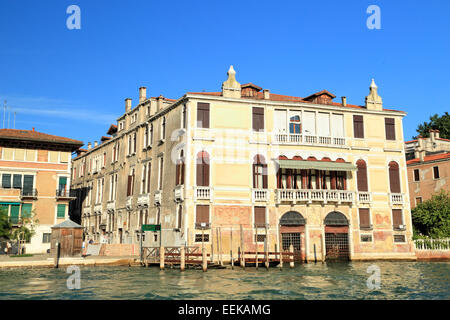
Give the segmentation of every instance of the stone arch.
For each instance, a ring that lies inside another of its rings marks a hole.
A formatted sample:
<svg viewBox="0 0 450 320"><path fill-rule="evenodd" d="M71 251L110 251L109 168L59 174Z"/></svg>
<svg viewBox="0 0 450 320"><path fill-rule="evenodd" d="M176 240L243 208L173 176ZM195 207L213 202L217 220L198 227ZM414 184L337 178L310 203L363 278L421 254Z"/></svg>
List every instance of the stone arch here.
<svg viewBox="0 0 450 320"><path fill-rule="evenodd" d="M283 214L283 215L280 219L280 225L285 226L302 226L306 224L306 220L301 213L300 213L296 211L290 211Z"/></svg>

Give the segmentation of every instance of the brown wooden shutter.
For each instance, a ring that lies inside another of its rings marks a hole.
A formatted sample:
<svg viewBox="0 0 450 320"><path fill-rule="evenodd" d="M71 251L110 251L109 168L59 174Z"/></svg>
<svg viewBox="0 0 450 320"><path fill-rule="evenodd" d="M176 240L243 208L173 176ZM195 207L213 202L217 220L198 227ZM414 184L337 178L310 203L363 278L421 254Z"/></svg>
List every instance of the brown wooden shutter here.
<svg viewBox="0 0 450 320"><path fill-rule="evenodd" d="M149 161L148 166L148 174L147 189L147 193L150 193L150 189L151 177L151 164Z"/></svg>
<svg viewBox="0 0 450 320"><path fill-rule="evenodd" d="M130 174L128 177L127 192L127 196L130 196L131 194L131 181L132 177Z"/></svg>
<svg viewBox="0 0 450 320"><path fill-rule="evenodd" d="M366 228L370 227L370 218L369 209L367 208L360 208L359 211L360 227L363 228L365 227Z"/></svg>
<svg viewBox="0 0 450 320"><path fill-rule="evenodd" d="M336 188L336 171L331 171L330 174L330 186L331 190L335 190Z"/></svg>
<svg viewBox="0 0 450 320"><path fill-rule="evenodd" d="M394 228L397 228L398 226L403 224L402 214L402 210L400 209L394 209L392 210L393 220L393 224Z"/></svg>
<svg viewBox="0 0 450 320"><path fill-rule="evenodd" d="M253 188L257 188L257 178L256 176L257 164L255 163L252 164L253 176Z"/></svg>
<svg viewBox="0 0 450 320"><path fill-rule="evenodd" d="M281 169L280 167L277 171L277 188L280 189L281 189L282 185L281 180L282 182L282 176Z"/></svg>
<svg viewBox="0 0 450 320"><path fill-rule="evenodd" d="M254 217L255 225L260 226L265 225L266 221L265 216L265 207L254 207Z"/></svg>
<svg viewBox="0 0 450 320"><path fill-rule="evenodd" d="M391 118L385 118L385 127L386 139L389 140L394 140L396 139L395 134L395 119Z"/></svg>
<svg viewBox="0 0 450 320"><path fill-rule="evenodd" d="M353 116L354 132L354 137L357 138L364 138L364 129L363 120L363 116L359 115L355 115Z"/></svg>
<svg viewBox="0 0 450 320"><path fill-rule="evenodd" d="M209 103L203 103L199 102L197 105L197 123L199 128L209 128L209 113L210 107Z"/></svg>
<svg viewBox="0 0 450 320"><path fill-rule="evenodd" d="M368 190L367 175L367 170L365 161L361 160L358 160L356 164L357 164L357 183L358 191L365 192L369 191Z"/></svg>
<svg viewBox="0 0 450 320"><path fill-rule="evenodd" d="M183 212L181 204L178 208L178 218L177 227L180 228L181 228L182 222L182 214Z"/></svg>
<svg viewBox="0 0 450 320"><path fill-rule="evenodd" d="M205 163L203 165L203 186L209 186L209 174L210 172L209 163L205 161Z"/></svg>
<svg viewBox="0 0 450 320"><path fill-rule="evenodd" d="M197 205L196 208L196 223L209 223L209 205Z"/></svg>
<svg viewBox="0 0 450 320"><path fill-rule="evenodd" d="M399 172L399 168L397 163L393 162L392 161L389 165L389 173L390 187L390 191L393 193L400 193L400 187Z"/></svg>
<svg viewBox="0 0 450 320"><path fill-rule="evenodd" d="M255 131L263 131L264 129L264 108L258 107L253 107L252 111L253 129Z"/></svg>
<svg viewBox="0 0 450 320"><path fill-rule="evenodd" d="M268 181L267 168L267 164L263 164L263 188L266 189L268 188Z"/></svg>
<svg viewBox="0 0 450 320"><path fill-rule="evenodd" d="M177 160L176 167L176 179L175 184L176 186L180 184L180 160Z"/></svg>
<svg viewBox="0 0 450 320"><path fill-rule="evenodd" d="M185 168L184 160L183 158L181 165L181 169L180 184L182 184L183 186L184 182Z"/></svg>

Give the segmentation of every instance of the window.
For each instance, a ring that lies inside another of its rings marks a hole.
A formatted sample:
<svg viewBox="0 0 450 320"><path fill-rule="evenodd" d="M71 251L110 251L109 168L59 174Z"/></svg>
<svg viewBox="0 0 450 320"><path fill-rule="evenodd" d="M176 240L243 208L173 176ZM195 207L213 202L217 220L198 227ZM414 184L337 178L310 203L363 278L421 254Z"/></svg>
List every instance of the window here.
<svg viewBox="0 0 450 320"><path fill-rule="evenodd" d="M175 185L183 185L184 183L184 173L185 169L184 156L183 150L181 150L179 159L177 159L176 168L176 178Z"/></svg>
<svg viewBox="0 0 450 320"><path fill-rule="evenodd" d="M158 190L162 190L163 182L163 165L164 165L163 161L163 157L160 157L159 160L159 166L158 183Z"/></svg>
<svg viewBox="0 0 450 320"><path fill-rule="evenodd" d="M414 169L414 181L420 181L420 174L419 169Z"/></svg>
<svg viewBox="0 0 450 320"><path fill-rule="evenodd" d="M357 183L358 191L362 192L366 192L368 191L367 172L366 162L361 159L356 162L357 168Z"/></svg>
<svg viewBox="0 0 450 320"><path fill-rule="evenodd" d="M183 213L182 206L180 205L178 206L177 215L177 228L180 229L181 229L182 225L182 217Z"/></svg>
<svg viewBox="0 0 450 320"><path fill-rule="evenodd" d="M16 224L19 223L20 205L11 205L10 208L10 220L12 224Z"/></svg>
<svg viewBox="0 0 450 320"><path fill-rule="evenodd" d="M160 139L163 140L165 139L166 131L166 117L164 116L163 118L162 116L161 129Z"/></svg>
<svg viewBox="0 0 450 320"><path fill-rule="evenodd" d="M360 229L367 229L371 228L370 217L370 213L368 208L359 208L359 215Z"/></svg>
<svg viewBox="0 0 450 320"><path fill-rule="evenodd" d="M43 236L42 243L50 243L51 241L51 233L43 233Z"/></svg>
<svg viewBox="0 0 450 320"><path fill-rule="evenodd" d="M141 185L140 192L141 194L145 193L146 189L146 180L147 174L146 169L147 171L147 165L144 164L142 168L141 181Z"/></svg>
<svg viewBox="0 0 450 320"><path fill-rule="evenodd" d="M22 218L31 218L32 216L32 204L30 203L23 203L22 206L22 213L21 211Z"/></svg>
<svg viewBox="0 0 450 320"><path fill-rule="evenodd" d="M186 129L186 125L187 117L186 119L187 115L186 110L186 105L183 105L182 110L182 128L185 129Z"/></svg>
<svg viewBox="0 0 450 320"><path fill-rule="evenodd" d="M385 118L385 124L386 140L394 140L396 139L395 134L395 119L393 118Z"/></svg>
<svg viewBox="0 0 450 320"><path fill-rule="evenodd" d="M292 115L289 120L289 133L292 134L301 134L301 130L300 115L296 114L298 115Z"/></svg>
<svg viewBox="0 0 450 320"><path fill-rule="evenodd" d="M264 227L266 223L266 208L264 207L254 207L254 219L255 227Z"/></svg>
<svg viewBox="0 0 450 320"><path fill-rule="evenodd" d="M143 147L143 149L145 149L149 143L148 142L148 137L149 129L148 124L146 127L145 125L144 132Z"/></svg>
<svg viewBox="0 0 450 320"><path fill-rule="evenodd" d="M20 189L22 188L22 175L16 174L14 174L13 177L13 188Z"/></svg>
<svg viewBox="0 0 450 320"><path fill-rule="evenodd" d="M67 181L67 177L59 177L58 189L60 192L65 190L66 189Z"/></svg>
<svg viewBox="0 0 450 320"><path fill-rule="evenodd" d="M252 112L253 126L253 130L258 132L263 131L264 131L264 108L258 107L253 107Z"/></svg>
<svg viewBox="0 0 450 320"><path fill-rule="evenodd" d="M133 135L133 153L136 153L137 143L137 135L136 131Z"/></svg>
<svg viewBox="0 0 450 320"><path fill-rule="evenodd" d="M255 233L255 242L262 243L264 243L266 238L266 235L264 234L258 234L256 235Z"/></svg>
<svg viewBox="0 0 450 320"><path fill-rule="evenodd" d="M127 192L127 196L129 196L133 195L134 187L134 169L132 169L130 174L128 176Z"/></svg>
<svg viewBox="0 0 450 320"><path fill-rule="evenodd" d="M11 174L2 174L2 188L11 188Z"/></svg>
<svg viewBox="0 0 450 320"><path fill-rule="evenodd" d="M434 166L433 169L433 173L434 179L438 179L440 178L439 173L439 168L438 166Z"/></svg>
<svg viewBox="0 0 450 320"><path fill-rule="evenodd" d="M359 115L354 115L353 118L354 136L356 138L364 138L364 127L363 116Z"/></svg>
<svg viewBox="0 0 450 320"><path fill-rule="evenodd" d="M372 242L372 235L368 234L362 234L361 237L361 242Z"/></svg>
<svg viewBox="0 0 450 320"><path fill-rule="evenodd" d="M267 164L265 164L265 160L263 156L261 155L257 155L254 157L253 168L253 187L257 189L265 189L268 187L267 184Z"/></svg>
<svg viewBox="0 0 450 320"><path fill-rule="evenodd" d="M391 161L389 164L389 173L390 189L391 193L400 193L400 183L399 170L399 166L395 161Z"/></svg>
<svg viewBox="0 0 450 320"><path fill-rule="evenodd" d="M196 208L196 223L197 227L201 227L201 225L202 223L209 224L209 205L197 205Z"/></svg>
<svg viewBox="0 0 450 320"><path fill-rule="evenodd" d="M150 125L149 137L148 146L151 147L153 143L153 124Z"/></svg>
<svg viewBox="0 0 450 320"><path fill-rule="evenodd" d="M149 161L147 171L147 193L150 193L151 172L151 164Z"/></svg>
<svg viewBox="0 0 450 320"><path fill-rule="evenodd" d="M203 236L202 238L202 234L196 234L195 237L195 242L209 242L209 234L203 234Z"/></svg>
<svg viewBox="0 0 450 320"><path fill-rule="evenodd" d="M209 103L200 103L200 101L197 105L197 127L200 128L209 128L209 119L210 107Z"/></svg>
<svg viewBox="0 0 450 320"><path fill-rule="evenodd" d="M415 201L416 206L422 203L422 197L417 197L416 196Z"/></svg>
<svg viewBox="0 0 450 320"><path fill-rule="evenodd" d="M393 223L393 228L396 229L401 229L401 227L399 227L403 225L402 209L392 209Z"/></svg>
<svg viewBox="0 0 450 320"><path fill-rule="evenodd" d="M203 151L197 154L196 177L196 182L197 186L209 186L209 155L207 152Z"/></svg>
<svg viewBox="0 0 450 320"><path fill-rule="evenodd" d="M66 205L64 204L58 204L57 209L57 218L65 218Z"/></svg>
<svg viewBox="0 0 450 320"><path fill-rule="evenodd" d="M394 235L394 242L406 242L406 240L405 235L401 235L401 234L399 235Z"/></svg>

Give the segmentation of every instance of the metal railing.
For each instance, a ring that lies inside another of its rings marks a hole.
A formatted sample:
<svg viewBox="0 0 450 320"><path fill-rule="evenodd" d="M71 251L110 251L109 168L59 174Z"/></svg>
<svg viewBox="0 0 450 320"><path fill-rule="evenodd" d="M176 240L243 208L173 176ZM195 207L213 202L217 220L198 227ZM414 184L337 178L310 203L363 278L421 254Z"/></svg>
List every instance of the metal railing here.
<svg viewBox="0 0 450 320"><path fill-rule="evenodd" d="M60 198L67 197L76 197L76 190L72 190L68 189L64 188L66 189L56 189L56 197L62 197Z"/></svg>
<svg viewBox="0 0 450 320"><path fill-rule="evenodd" d="M21 189L21 193L20 194L22 198L25 197L36 198L38 196L38 192L37 189Z"/></svg>
<svg viewBox="0 0 450 320"><path fill-rule="evenodd" d="M414 240L414 242L416 250L450 250L450 238L434 239L429 238L431 239L420 239Z"/></svg>

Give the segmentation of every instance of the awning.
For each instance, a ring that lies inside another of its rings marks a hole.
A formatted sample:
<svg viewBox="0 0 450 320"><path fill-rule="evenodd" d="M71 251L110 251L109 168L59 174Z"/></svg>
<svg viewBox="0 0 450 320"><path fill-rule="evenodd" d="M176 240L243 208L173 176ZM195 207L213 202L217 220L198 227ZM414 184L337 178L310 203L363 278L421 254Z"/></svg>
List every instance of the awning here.
<svg viewBox="0 0 450 320"><path fill-rule="evenodd" d="M19 205L22 203L20 202L0 202L0 205Z"/></svg>
<svg viewBox="0 0 450 320"><path fill-rule="evenodd" d="M280 168L299 169L314 169L318 170L339 171L353 171L357 169L356 165L346 162L341 162L319 161L295 160L278 160Z"/></svg>

